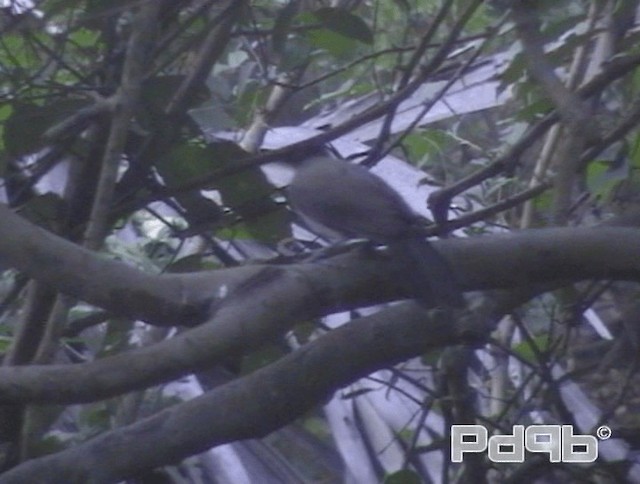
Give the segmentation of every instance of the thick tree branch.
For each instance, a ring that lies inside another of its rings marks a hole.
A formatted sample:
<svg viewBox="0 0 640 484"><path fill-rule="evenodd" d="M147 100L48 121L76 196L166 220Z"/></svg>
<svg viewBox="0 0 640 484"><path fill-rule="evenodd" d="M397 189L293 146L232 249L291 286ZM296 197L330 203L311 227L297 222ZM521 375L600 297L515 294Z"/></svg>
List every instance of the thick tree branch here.
<svg viewBox="0 0 640 484"><path fill-rule="evenodd" d="M239 268L180 275L151 275L116 261L105 259L33 225L15 214L5 206L0 205L0 260L38 280L48 284L64 293L105 309L134 318L166 324L192 324L205 318L215 295L224 290L228 295L239 284L260 272L260 266L247 266ZM567 280L604 277L630 279L638 279L638 261L634 259L637 232L631 229L601 228L584 228L568 230L536 230L519 232L508 236L486 237L434 243L451 261L464 287L469 290L513 287L513 277L521 277L527 270L537 274L531 282L555 281L560 273ZM322 273L327 280L321 287L341 287L353 289L349 284L364 285L357 297L338 299L345 308L366 301L373 302L400 296L396 288L387 288L383 294L364 279L373 271L381 271L374 279L377 283L389 286L388 262L355 255L337 260L344 271ZM297 270L308 271L317 267L319 263L300 266ZM546 253L558 255L552 263L546 257ZM516 263L523 269L518 274L512 271ZM352 279L344 278L345 273L354 274Z"/></svg>
<svg viewBox="0 0 640 484"><path fill-rule="evenodd" d="M214 280L222 289L225 277L245 275L245 282L236 284L230 295L219 300L209 322L162 343L80 365L36 366L0 369L0 397L3 402L51 402L66 403L92 401L163 382L252 351L282 335L300 321L377 302L402 298L401 284L393 277L389 259L355 251L311 262L278 266L258 266L177 276L151 276L113 261L104 261L90 252L81 253L77 247L23 221L22 225L32 229L18 241L14 237L19 229L0 237L0 254L8 257L16 267L95 304L105 302L112 308L120 299L137 314L159 316L157 305L167 303L155 298L158 293L177 306L166 305L175 311L181 301L192 301L209 291ZM442 241L433 243L449 260L464 290L532 288L539 284L571 282L586 279L622 279L640 281L640 260L637 256L640 234L636 228L582 228L531 230L507 235ZM119 291L114 300L104 294L100 284L107 284L110 292ZM134 305L142 291L150 306ZM148 288L157 284L161 287L151 298ZM176 288L182 288L179 295L166 293ZM46 255L45 250L53 250L54 256ZM0 215L0 229L5 220Z"/></svg>
<svg viewBox="0 0 640 484"><path fill-rule="evenodd" d="M95 196L88 227L85 235L85 246L90 249L99 250L108 231L109 211L111 206L119 168L122 160L122 156L128 136L130 122L140 94L140 89L149 60L149 54L153 46L161 6L161 2L145 2L135 17L132 27L133 30L127 46L127 53L123 68L123 73L120 87L114 97L114 106L110 128L99 180Z"/></svg>
<svg viewBox="0 0 640 484"><path fill-rule="evenodd" d="M205 317L207 307L216 291L225 281L210 279L207 295L194 296L194 290L183 286L183 277L175 275L160 276L145 273L132 267L87 250L32 224L14 213L4 205L0 204L0 259L6 265L19 270L61 292L118 314L161 324L193 324Z"/></svg>
<svg viewBox="0 0 640 484"><path fill-rule="evenodd" d="M383 313L360 319L329 333L271 365L220 387L196 399L177 405L130 426L106 433L87 443L59 453L23 464L0 477L0 483L27 482L66 482L70 483L99 482L114 482L141 470L172 462L217 445L242 439L262 437L292 421L332 394L336 389L372 372L434 348L462 342L461 335L465 330L440 314L429 314L412 303L391 307ZM475 338L481 342L489 331L481 331ZM487 320L496 320L490 314Z"/></svg>

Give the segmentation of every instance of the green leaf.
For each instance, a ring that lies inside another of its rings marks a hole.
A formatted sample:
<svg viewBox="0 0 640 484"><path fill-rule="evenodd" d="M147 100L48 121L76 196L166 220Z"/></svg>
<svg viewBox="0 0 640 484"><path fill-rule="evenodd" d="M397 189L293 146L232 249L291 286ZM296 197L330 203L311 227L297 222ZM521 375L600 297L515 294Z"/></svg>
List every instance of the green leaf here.
<svg viewBox="0 0 640 484"><path fill-rule="evenodd" d="M38 67L38 62L34 59L32 45L26 41L25 36L19 33L3 33L2 38L2 43L0 49L0 65L3 66L3 75L6 76L8 72L13 72L10 74L16 78L11 82L17 82L27 79L29 71ZM35 34L30 34L38 38L42 36Z"/></svg>
<svg viewBox="0 0 640 484"><path fill-rule="evenodd" d="M630 162L631 166L636 170L640 168L640 135L636 135L633 140L631 148L629 151L628 155Z"/></svg>
<svg viewBox="0 0 640 484"><path fill-rule="evenodd" d="M292 22L298 10L298 2L290 0L288 4L283 7L278 13L272 32L272 42L273 50L277 53L282 53L286 44L287 38L291 28Z"/></svg>
<svg viewBox="0 0 640 484"><path fill-rule="evenodd" d="M534 198L534 205L536 212L543 214L547 214L551 211L554 204L554 196L551 190L548 190L538 196Z"/></svg>
<svg viewBox="0 0 640 484"><path fill-rule="evenodd" d="M90 104L89 100L73 99L55 100L44 106L17 102L12 105L12 111L6 122L3 135L5 148L10 156L17 157L36 152L43 146L42 135L50 128L73 114L79 109Z"/></svg>
<svg viewBox="0 0 640 484"><path fill-rule="evenodd" d="M13 342L13 338L12 337L4 336L0 336L0 354L4 355L9 349L11 346Z"/></svg>
<svg viewBox="0 0 640 484"><path fill-rule="evenodd" d="M438 160L445 150L460 141L447 131L436 129L428 129L411 133L404 138L403 145L409 150L410 159L420 163L431 164Z"/></svg>
<svg viewBox="0 0 640 484"><path fill-rule="evenodd" d="M514 346L513 351L523 359L531 364L535 364L537 360L535 356L536 353L544 353L549 349L552 341L549 334L543 334L534 337L532 342L535 348L528 341L524 341Z"/></svg>
<svg viewBox="0 0 640 484"><path fill-rule="evenodd" d="M245 125L250 123L257 107L264 105L269 94L268 90L260 83L255 81L251 81L246 83L241 91L237 94L235 102L234 119L238 125Z"/></svg>
<svg viewBox="0 0 640 484"><path fill-rule="evenodd" d="M78 415L78 420L80 425L88 427L88 430L95 432L109 427L109 423L112 416L107 405L103 402L99 402L84 407Z"/></svg>
<svg viewBox="0 0 640 484"><path fill-rule="evenodd" d="M327 29L313 29L307 33L307 38L310 44L317 49L320 49L328 52L335 57L338 58L342 57L352 52L356 47L356 43L354 40Z"/></svg>
<svg viewBox="0 0 640 484"><path fill-rule="evenodd" d="M327 31L324 29L315 29L315 31L309 31L305 36L295 36L290 38L282 50L278 66L279 71L288 72L298 69L302 66L308 65L313 59L314 50L317 49L329 50L324 46L323 41L315 41L314 38L318 35L314 32L318 30ZM353 43L353 41L348 42Z"/></svg>
<svg viewBox="0 0 640 484"><path fill-rule="evenodd" d="M253 352L243 357L241 367L241 374L249 374L274 362L283 357L286 353L282 347L278 345L273 344L263 348L259 351Z"/></svg>
<svg viewBox="0 0 640 484"><path fill-rule="evenodd" d="M239 221L232 226L218 233L219 236L227 236L231 238L253 238L264 241L274 242L289 235L289 222L283 207L278 206L270 197L274 189L258 166L253 167L232 175L222 176L217 180L202 186L202 189L218 190L225 205L233 210L233 214ZM204 146L193 143L184 143L176 146L157 162L157 170L168 188L175 188L201 180L216 170L231 166L249 155L236 144L225 140Z"/></svg>
<svg viewBox="0 0 640 484"><path fill-rule="evenodd" d="M190 183L194 183L203 178L219 166L219 162L216 158L216 153L206 146L193 143L183 143L174 146L171 150L159 159L156 165L159 174L162 178L168 188L177 188ZM213 188L213 185L209 185L202 188Z"/></svg>
<svg viewBox="0 0 640 484"><path fill-rule="evenodd" d="M82 21L91 27L99 28L103 28L106 19L122 15L122 13L128 10L133 4L137 3L136 0L88 0L84 9L84 13Z"/></svg>
<svg viewBox="0 0 640 484"><path fill-rule="evenodd" d="M408 0L393 0L394 3L402 10L407 13L411 12L411 7Z"/></svg>
<svg viewBox="0 0 640 484"><path fill-rule="evenodd" d="M188 114L196 122L203 132L216 132L230 130L237 126L234 121L219 102L211 102L197 108L191 109Z"/></svg>
<svg viewBox="0 0 640 484"><path fill-rule="evenodd" d="M181 273L196 272L201 271L205 268L203 262L203 254L191 254L193 255L186 256L179 259L167 266L165 272L170 273Z"/></svg>
<svg viewBox="0 0 640 484"><path fill-rule="evenodd" d="M359 41L369 45L373 43L374 38L373 33L364 20L345 9L328 7L315 10L314 15L325 28L341 35L345 37Z"/></svg>
<svg viewBox="0 0 640 484"><path fill-rule="evenodd" d="M31 199L19 209L19 213L33 223L42 227L55 231L59 228L60 222L64 219L66 206L61 197L53 193L47 193L35 197Z"/></svg>
<svg viewBox="0 0 640 484"><path fill-rule="evenodd" d="M6 120L10 117L13 111L13 107L10 104L0 105L0 177L5 176L6 169L8 157L7 156L5 144L5 135L4 137Z"/></svg>
<svg viewBox="0 0 640 484"><path fill-rule="evenodd" d="M586 175L587 186L592 194L602 198L608 198L621 181L628 179L630 172L626 156L618 164L607 160L596 160L590 163L587 168Z"/></svg>
<svg viewBox="0 0 640 484"><path fill-rule="evenodd" d="M33 457L38 456L42 456L55 453L64 450L65 446L63 441L58 437L59 434L55 435L47 435L40 439L37 439L33 444L33 446L30 451Z"/></svg>
<svg viewBox="0 0 640 484"><path fill-rule="evenodd" d="M404 469L385 476L384 480L384 484L420 484L423 482L419 474L412 470Z"/></svg>
<svg viewBox="0 0 640 484"><path fill-rule="evenodd" d="M167 75L165 76L159 76L148 79L143 83L141 90L141 101L136 113L139 122L146 128L150 130L164 130L166 123L173 123L173 120L167 118L165 111L166 106L186 78L182 75ZM201 85L189 101L188 108L192 108L199 105L209 99L210 95L209 89L205 86Z"/></svg>
<svg viewBox="0 0 640 484"><path fill-rule="evenodd" d="M122 318L112 318L107 323L105 336L103 342L103 346L100 352L100 357L105 357L116 354L129 347L129 336L133 328L134 323L130 320Z"/></svg>
<svg viewBox="0 0 640 484"><path fill-rule="evenodd" d="M541 93L537 85L524 83L519 86L520 88L518 94L524 98L526 97L526 106L519 111L515 119L524 121L530 123L538 120L542 117L550 112L554 107L551 101L545 96L541 96Z"/></svg>
<svg viewBox="0 0 640 484"><path fill-rule="evenodd" d="M79 47L83 48L94 47L98 41L100 37L100 33L95 30L81 28L72 32L69 38L69 40L75 43Z"/></svg>
<svg viewBox="0 0 640 484"><path fill-rule="evenodd" d="M435 349L429 351L422 355L421 354L420 360L424 365L429 366L437 366L440 359L444 350L439 348Z"/></svg>

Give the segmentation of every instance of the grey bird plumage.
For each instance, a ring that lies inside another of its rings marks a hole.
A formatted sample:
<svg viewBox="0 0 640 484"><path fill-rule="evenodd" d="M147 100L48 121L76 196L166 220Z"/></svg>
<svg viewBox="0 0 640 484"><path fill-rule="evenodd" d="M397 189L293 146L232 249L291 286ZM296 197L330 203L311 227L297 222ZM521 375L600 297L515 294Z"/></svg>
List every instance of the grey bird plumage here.
<svg viewBox="0 0 640 484"><path fill-rule="evenodd" d="M420 235L419 224L420 218L391 187L364 167L322 155L312 155L299 162L294 178L289 188L289 199L293 209L307 221L312 229L320 226L320 233L342 238L365 238L389 247L390 252L408 278L413 290L417 290L417 297L431 305L462 307L465 302L446 260Z"/></svg>

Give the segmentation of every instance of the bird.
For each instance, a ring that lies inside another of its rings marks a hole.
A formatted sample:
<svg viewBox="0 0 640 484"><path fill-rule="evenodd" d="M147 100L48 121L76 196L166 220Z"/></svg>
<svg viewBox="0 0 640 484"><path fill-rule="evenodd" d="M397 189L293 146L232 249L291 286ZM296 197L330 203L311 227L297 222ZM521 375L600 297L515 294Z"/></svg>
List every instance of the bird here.
<svg viewBox="0 0 640 484"><path fill-rule="evenodd" d="M391 255L398 263L417 300L431 307L462 308L466 302L447 260L420 234L424 230L421 217L410 208L401 196L382 179L361 165L334 158L316 150L296 160L294 176L288 188L288 198L291 207L311 229L332 240L359 238L368 239L374 243L387 246Z"/></svg>

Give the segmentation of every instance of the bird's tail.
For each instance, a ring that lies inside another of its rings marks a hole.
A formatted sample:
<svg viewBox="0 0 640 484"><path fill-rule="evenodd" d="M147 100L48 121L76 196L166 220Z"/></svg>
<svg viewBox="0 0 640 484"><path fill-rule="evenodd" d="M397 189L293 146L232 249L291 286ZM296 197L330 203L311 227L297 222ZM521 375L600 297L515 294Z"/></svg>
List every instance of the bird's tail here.
<svg viewBox="0 0 640 484"><path fill-rule="evenodd" d="M402 271L401 277L404 277L410 290L416 294L416 298L430 306L436 306L460 308L465 306L465 301L454 274L447 261L429 242L421 238L413 237L396 241L389 245L390 252L398 264Z"/></svg>

